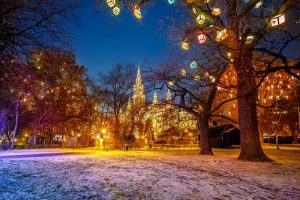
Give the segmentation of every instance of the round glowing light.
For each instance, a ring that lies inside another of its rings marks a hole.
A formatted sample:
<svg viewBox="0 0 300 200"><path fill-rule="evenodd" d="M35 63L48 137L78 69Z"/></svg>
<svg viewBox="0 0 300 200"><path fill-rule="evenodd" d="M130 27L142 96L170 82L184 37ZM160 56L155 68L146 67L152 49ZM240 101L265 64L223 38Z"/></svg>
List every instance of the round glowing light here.
<svg viewBox="0 0 300 200"><path fill-rule="evenodd" d="M120 8L116 6L116 7L113 8L113 14L117 16L118 15L120 14Z"/></svg>
<svg viewBox="0 0 300 200"><path fill-rule="evenodd" d="M193 69L197 67L198 65L196 61L192 61L190 64L190 68Z"/></svg>
<svg viewBox="0 0 300 200"><path fill-rule="evenodd" d="M213 7L212 10L212 15L217 16L219 16L221 13L221 9L218 7Z"/></svg>
<svg viewBox="0 0 300 200"><path fill-rule="evenodd" d="M169 81L168 85L169 84L171 86L175 85L174 84L174 82L173 81Z"/></svg>
<svg viewBox="0 0 300 200"><path fill-rule="evenodd" d="M114 7L116 3L116 0L107 0L107 5L110 7Z"/></svg>
<svg viewBox="0 0 300 200"><path fill-rule="evenodd" d="M181 48L184 50L189 50L189 44L186 42L182 42L181 44Z"/></svg>
<svg viewBox="0 0 300 200"><path fill-rule="evenodd" d="M169 5L170 4L174 4L175 2L175 0L168 0Z"/></svg>
<svg viewBox="0 0 300 200"><path fill-rule="evenodd" d="M134 16L138 19L141 19L142 17L140 9L137 5L135 6L134 7L133 12Z"/></svg>
<svg viewBox="0 0 300 200"><path fill-rule="evenodd" d="M202 44L206 42L206 35L202 33L197 36L198 40L199 43Z"/></svg>
<svg viewBox="0 0 300 200"><path fill-rule="evenodd" d="M205 21L205 16L202 14L201 14L197 16L196 20L198 24L202 25Z"/></svg>

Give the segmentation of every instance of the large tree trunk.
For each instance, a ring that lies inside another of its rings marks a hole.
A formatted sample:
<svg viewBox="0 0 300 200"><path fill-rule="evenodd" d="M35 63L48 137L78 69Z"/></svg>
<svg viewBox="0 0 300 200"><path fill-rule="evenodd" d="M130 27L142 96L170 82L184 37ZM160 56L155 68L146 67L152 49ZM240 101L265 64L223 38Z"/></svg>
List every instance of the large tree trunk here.
<svg viewBox="0 0 300 200"><path fill-rule="evenodd" d="M256 104L257 94L256 89L255 74L251 68L252 52L244 49L242 53L240 62L236 62L235 65L236 70L238 79L238 104L239 120L241 148L240 154L238 159L245 160L260 160L258 161L270 160L264 153L262 149L258 128L257 111Z"/></svg>
<svg viewBox="0 0 300 200"><path fill-rule="evenodd" d="M18 128L19 114L19 101L17 101L16 106L15 120L15 124L14 129L12 133L11 147L9 148L13 149L14 148L15 140L16 133Z"/></svg>
<svg viewBox="0 0 300 200"><path fill-rule="evenodd" d="M208 128L209 120L208 116L202 114L198 120L199 133L200 145L201 151L200 149L200 154L203 155L213 155L213 153L210 146L209 142L208 133Z"/></svg>

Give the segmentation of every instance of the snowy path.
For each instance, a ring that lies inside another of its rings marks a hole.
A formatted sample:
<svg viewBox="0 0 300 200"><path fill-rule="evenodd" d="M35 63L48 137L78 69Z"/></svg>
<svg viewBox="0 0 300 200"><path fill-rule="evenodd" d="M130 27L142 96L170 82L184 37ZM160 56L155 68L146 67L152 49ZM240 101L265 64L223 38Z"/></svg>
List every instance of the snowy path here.
<svg viewBox="0 0 300 200"><path fill-rule="evenodd" d="M0 199L73 199L190 199L300 199L300 165L297 159L300 155L298 151L290 154L291 159L283 158L277 163L259 163L238 161L230 156L198 156L196 151L188 151L179 155L175 152L157 152L108 152L90 155L63 156L38 159L34 158L22 160L10 159L0 160Z"/></svg>

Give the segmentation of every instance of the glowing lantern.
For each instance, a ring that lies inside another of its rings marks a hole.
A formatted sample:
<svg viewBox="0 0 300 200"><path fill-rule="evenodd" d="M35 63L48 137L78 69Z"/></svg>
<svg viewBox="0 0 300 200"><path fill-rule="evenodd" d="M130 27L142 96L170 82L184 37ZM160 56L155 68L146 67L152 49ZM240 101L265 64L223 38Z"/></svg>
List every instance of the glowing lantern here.
<svg viewBox="0 0 300 200"><path fill-rule="evenodd" d="M191 4L195 2L195 0L186 0L188 1L186 2Z"/></svg>
<svg viewBox="0 0 300 200"><path fill-rule="evenodd" d="M212 10L212 15L217 16L219 16L221 13L221 9L218 7L213 7Z"/></svg>
<svg viewBox="0 0 300 200"><path fill-rule="evenodd" d="M202 14L201 14L197 16L196 20L198 24L202 25L205 21L205 16Z"/></svg>
<svg viewBox="0 0 300 200"><path fill-rule="evenodd" d="M252 35L250 35L246 37L246 41L245 44L249 44L254 40L254 36Z"/></svg>
<svg viewBox="0 0 300 200"><path fill-rule="evenodd" d="M183 41L181 44L181 48L184 50L189 50L189 44Z"/></svg>
<svg viewBox="0 0 300 200"><path fill-rule="evenodd" d="M262 6L263 5L263 1L259 1L255 6L255 8L258 8Z"/></svg>
<svg viewBox="0 0 300 200"><path fill-rule="evenodd" d="M110 7L114 7L116 3L116 0L107 0L107 5Z"/></svg>
<svg viewBox="0 0 300 200"><path fill-rule="evenodd" d="M271 25L272 27L277 26L281 24L285 23L286 19L285 18L285 14L282 14L278 15L272 18L271 21Z"/></svg>
<svg viewBox="0 0 300 200"><path fill-rule="evenodd" d="M175 85L174 84L174 82L173 81L169 81L168 85L169 84L171 86Z"/></svg>
<svg viewBox="0 0 300 200"><path fill-rule="evenodd" d="M220 31L217 31L216 35L216 39L214 39L218 42L223 40L227 38L228 34L226 29L224 29Z"/></svg>
<svg viewBox="0 0 300 200"><path fill-rule="evenodd" d="M182 76L186 76L186 70L185 69L181 69L181 74Z"/></svg>
<svg viewBox="0 0 300 200"><path fill-rule="evenodd" d="M197 67L198 66L196 61L192 61L190 64L190 68L193 69Z"/></svg>
<svg viewBox="0 0 300 200"><path fill-rule="evenodd" d="M196 14L198 13L196 8L194 7L193 6L192 11L195 15Z"/></svg>
<svg viewBox="0 0 300 200"><path fill-rule="evenodd" d="M199 81L200 81L201 77L200 79L200 76L196 75L194 78L194 80Z"/></svg>
<svg viewBox="0 0 300 200"><path fill-rule="evenodd" d="M120 8L117 6L113 8L113 14L116 15L116 16L120 14Z"/></svg>
<svg viewBox="0 0 300 200"><path fill-rule="evenodd" d="M137 19L141 19L142 17L141 13L140 8L136 5L134 8L133 13L134 15Z"/></svg>
<svg viewBox="0 0 300 200"><path fill-rule="evenodd" d="M168 3L171 4L175 3L175 0L168 0Z"/></svg>
<svg viewBox="0 0 300 200"><path fill-rule="evenodd" d="M206 35L202 33L197 36L198 40L199 43L202 44L206 42Z"/></svg>

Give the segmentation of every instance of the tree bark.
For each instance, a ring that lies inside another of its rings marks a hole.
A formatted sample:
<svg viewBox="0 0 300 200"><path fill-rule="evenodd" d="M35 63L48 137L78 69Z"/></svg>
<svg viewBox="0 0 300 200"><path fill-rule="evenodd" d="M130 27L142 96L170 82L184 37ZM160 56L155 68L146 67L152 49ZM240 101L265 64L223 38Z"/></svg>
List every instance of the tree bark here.
<svg viewBox="0 0 300 200"><path fill-rule="evenodd" d="M252 53L244 49L240 58L240 62L236 62L234 66L235 66L237 74L238 80L238 102L239 122L240 132L241 150L238 159L245 160L252 160L261 161L270 160L264 153L261 145L259 133L258 128L258 124L256 103L257 95L256 88L255 75L251 67ZM239 60L238 55L236 59Z"/></svg>
<svg viewBox="0 0 300 200"><path fill-rule="evenodd" d="M16 133L18 128L19 114L19 102L17 99L16 106L15 120L15 124L14 129L12 133L11 147L9 148L13 149L14 148L15 140Z"/></svg>
<svg viewBox="0 0 300 200"><path fill-rule="evenodd" d="M208 116L202 114L198 120L199 134L200 142L200 154L203 155L213 155L213 153L210 146L209 142L208 133L208 126L209 120Z"/></svg>

